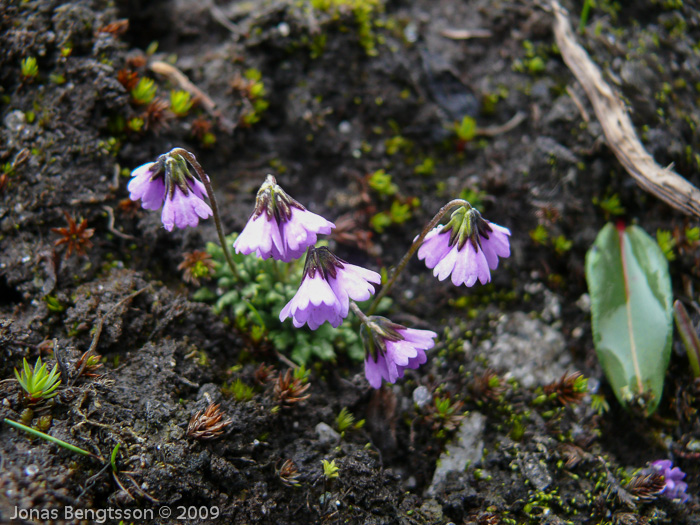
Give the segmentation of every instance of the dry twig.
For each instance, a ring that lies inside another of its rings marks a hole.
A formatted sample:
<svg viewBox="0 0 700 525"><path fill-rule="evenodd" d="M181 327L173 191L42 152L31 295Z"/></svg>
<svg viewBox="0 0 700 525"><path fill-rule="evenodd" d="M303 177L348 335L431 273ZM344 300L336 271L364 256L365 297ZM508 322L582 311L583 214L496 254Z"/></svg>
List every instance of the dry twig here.
<svg viewBox="0 0 700 525"><path fill-rule="evenodd" d="M592 104L597 118L601 124L608 143L619 161L642 188L683 212L700 216L700 190L670 168L662 168L645 149L638 137L624 104L605 81L600 70L577 41L568 18L568 12L555 0L551 0L551 6L554 16L554 33L557 45L565 62L582 86Z"/></svg>

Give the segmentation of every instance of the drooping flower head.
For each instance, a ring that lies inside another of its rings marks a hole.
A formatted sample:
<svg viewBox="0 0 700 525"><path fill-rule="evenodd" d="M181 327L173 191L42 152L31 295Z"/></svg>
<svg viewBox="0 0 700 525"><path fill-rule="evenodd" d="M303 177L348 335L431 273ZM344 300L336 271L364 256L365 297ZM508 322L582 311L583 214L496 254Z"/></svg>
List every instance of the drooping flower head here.
<svg viewBox="0 0 700 525"><path fill-rule="evenodd" d="M665 482L665 486L661 494L667 498L673 500L679 499L683 503L687 502L690 496L686 492L687 488L687 484L682 481L686 475L679 467L673 467L672 461L668 460L658 460L651 464L652 468L664 477Z"/></svg>
<svg viewBox="0 0 700 525"><path fill-rule="evenodd" d="M300 327L306 324L314 331L326 321L337 328L348 314L349 308L349 300L362 301L368 300L375 290L371 283L379 284L382 280L378 273L348 263L338 258L325 247L315 248L311 247L307 253L304 271L299 289L295 295L282 310L279 317L281 322L291 316L295 327Z"/></svg>
<svg viewBox="0 0 700 525"><path fill-rule="evenodd" d="M444 226L438 226L428 233L418 251L418 258L425 261L427 267L435 270L434 274L441 282L451 274L453 284L457 286L464 284L468 287L474 285L477 279L484 285L491 280L490 271L497 268L500 257L508 257L510 253L509 239L510 233L508 229L483 219L476 209L463 206L452 213L450 221Z"/></svg>
<svg viewBox="0 0 700 525"><path fill-rule="evenodd" d="M301 257L308 247L316 244L318 234L329 234L335 225L324 218L307 210L280 187L272 175L268 175L257 194L255 208L245 227L234 243L234 248L237 253L249 254L254 252L259 257L266 260L270 257L286 262Z"/></svg>
<svg viewBox="0 0 700 525"><path fill-rule="evenodd" d="M405 368L416 369L427 360L426 351L434 346L434 339L438 335L434 332L427 330L411 329L395 323L381 316L371 316L362 324L361 333L366 350L365 363L365 375L370 385L376 389L381 387L382 379L394 384L398 378L403 378Z"/></svg>
<svg viewBox="0 0 700 525"><path fill-rule="evenodd" d="M163 206L161 218L166 230L171 231L175 226L181 228L197 226L199 219L205 219L213 215L210 207L204 200L206 190L203 183L191 174L186 160L180 155L171 151L158 157L157 161L147 163L132 171L132 177L127 187L130 193L130 198L135 201L140 199L144 209L156 210Z"/></svg>

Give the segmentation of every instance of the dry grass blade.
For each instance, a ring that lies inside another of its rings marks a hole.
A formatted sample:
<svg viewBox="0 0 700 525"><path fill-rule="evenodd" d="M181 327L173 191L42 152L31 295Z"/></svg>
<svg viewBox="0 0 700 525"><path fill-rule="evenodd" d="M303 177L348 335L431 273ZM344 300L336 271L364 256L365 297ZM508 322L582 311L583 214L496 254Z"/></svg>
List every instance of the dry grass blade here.
<svg viewBox="0 0 700 525"><path fill-rule="evenodd" d="M554 32L557 45L565 62L582 86L592 104L597 118L601 125L608 143L619 161L642 188L683 212L700 216L700 190L670 168L662 168L645 149L638 137L623 103L604 80L599 68L590 58L582 46L578 44L569 21L567 11L555 0L551 0L551 6L555 17Z"/></svg>

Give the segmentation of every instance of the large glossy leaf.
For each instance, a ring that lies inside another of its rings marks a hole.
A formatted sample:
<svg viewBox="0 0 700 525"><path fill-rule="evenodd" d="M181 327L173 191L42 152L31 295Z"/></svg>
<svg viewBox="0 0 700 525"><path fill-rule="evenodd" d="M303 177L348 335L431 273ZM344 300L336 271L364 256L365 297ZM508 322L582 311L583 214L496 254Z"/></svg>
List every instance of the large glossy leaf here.
<svg viewBox="0 0 700 525"><path fill-rule="evenodd" d="M631 402L642 405L648 416L655 410L661 398L664 378L670 355L672 336L672 303L671 286L667 260L656 242L639 227L607 224L600 232L586 258L586 275L591 298L593 337L598 357L619 401L626 406Z"/></svg>

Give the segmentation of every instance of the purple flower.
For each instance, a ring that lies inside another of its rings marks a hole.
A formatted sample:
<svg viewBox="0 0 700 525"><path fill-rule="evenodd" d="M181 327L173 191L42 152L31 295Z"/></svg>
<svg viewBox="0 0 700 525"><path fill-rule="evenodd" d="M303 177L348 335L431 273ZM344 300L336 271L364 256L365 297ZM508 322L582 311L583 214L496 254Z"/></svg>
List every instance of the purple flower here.
<svg viewBox="0 0 700 525"><path fill-rule="evenodd" d="M663 476L665 481L665 486L662 493L666 498L673 500L679 499L683 503L688 502L689 496L686 492L687 488L687 484L681 480L685 479L686 474L677 467L672 467L672 461L668 460L658 460L651 463L652 468Z"/></svg>
<svg viewBox="0 0 700 525"><path fill-rule="evenodd" d="M299 203L284 192L272 175L268 175L258 192L255 208L245 227L234 243L234 248L237 253L249 254L254 252L259 257L266 259L270 257L286 262L301 257L309 246L315 245L318 234L329 234L335 225L324 218L307 210Z"/></svg>
<svg viewBox="0 0 700 525"><path fill-rule="evenodd" d="M160 156L157 161L145 164L132 171L132 178L127 186L132 200L141 200L144 209L156 210L163 206L161 218L166 230L171 231L174 227L183 228L197 225L200 218L205 219L212 215L211 207L204 201L206 190L203 183L191 174L183 157L177 154L168 153Z"/></svg>
<svg viewBox="0 0 700 525"><path fill-rule="evenodd" d="M279 317L281 322L291 316L295 327L300 327L306 324L314 331L327 321L334 327L338 327L349 312L349 300L363 301L369 299L375 290L371 283L380 284L381 276L375 272L350 264L337 258L326 247L316 248L311 247L307 254L303 277L298 291L282 310Z"/></svg>
<svg viewBox="0 0 700 525"><path fill-rule="evenodd" d="M437 333L428 330L410 329L392 322L385 318L378 316L371 316L363 323L361 331L367 352L365 359L365 374L370 385L376 389L381 388L382 379L394 384L398 378L403 378L405 368L416 369L427 360L425 351L433 347Z"/></svg>
<svg viewBox="0 0 700 525"><path fill-rule="evenodd" d="M477 279L484 285L491 280L490 271L497 268L500 257L508 257L510 253L509 239L510 233L508 229L483 219L477 209L461 207L453 213L448 225L436 227L427 234L418 252L418 258L425 261L427 268L434 268L434 274L441 282L451 274L453 284L457 286L464 284L468 287L473 286Z"/></svg>

